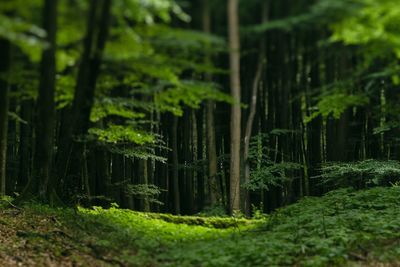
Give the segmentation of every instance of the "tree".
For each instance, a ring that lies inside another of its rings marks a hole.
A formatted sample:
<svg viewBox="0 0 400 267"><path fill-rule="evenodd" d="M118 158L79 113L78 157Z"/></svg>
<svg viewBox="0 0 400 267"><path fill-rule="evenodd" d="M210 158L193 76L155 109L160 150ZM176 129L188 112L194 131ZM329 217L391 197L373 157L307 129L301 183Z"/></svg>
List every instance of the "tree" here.
<svg viewBox="0 0 400 267"><path fill-rule="evenodd" d="M33 183L38 185L33 185L33 190L38 189L40 197L44 199L49 199L50 195L53 191L56 177L51 174L51 169L53 158L55 118L55 99L56 71L56 43L57 21L57 12L58 0L46 0L44 4L43 21L43 28L47 33L46 39L47 45L42 54L42 59L40 69L40 76L39 91L37 103L37 116L35 132L36 136L41 138L36 138L36 145L35 149Z"/></svg>
<svg viewBox="0 0 400 267"><path fill-rule="evenodd" d="M240 162L241 132L241 93L240 70L240 43L239 28L238 5L238 0L228 0L228 23L230 58L230 77L231 95L234 102L231 108L231 112L230 133L231 131L230 160L230 209L232 213L240 210Z"/></svg>
<svg viewBox="0 0 400 267"><path fill-rule="evenodd" d="M209 99L206 104L206 113L207 145L208 167L208 180L210 191L210 204L215 205L220 198L217 183L217 164L218 164L216 148L215 125L214 112L215 114L215 101ZM208 34L212 33L211 32L211 18L209 2L208 0L203 0L203 14L202 18L203 22L203 31ZM209 81L213 78L211 76L206 74L205 80ZM208 55L206 61L207 64L210 60L210 57Z"/></svg>
<svg viewBox="0 0 400 267"><path fill-rule="evenodd" d="M7 144L8 120L9 92L9 85L7 81L7 74L9 70L10 66L10 42L4 39L0 39L0 103L0 196L4 196L6 193L6 166Z"/></svg>
<svg viewBox="0 0 400 267"><path fill-rule="evenodd" d="M251 97L249 108L249 112L246 124L244 139L243 155L244 169L244 183L246 184L250 182L250 173L249 152L250 140L252 136L253 125L256 113L259 88L262 77L263 69L265 62L265 47L266 45L265 38L262 38L260 44L260 53L258 56L258 62L257 67L252 86ZM265 0L262 7L262 23L266 23L268 18L268 10L269 2ZM245 204L244 206L246 215L250 215L250 201L248 192L246 189L245 194L245 199L244 197Z"/></svg>
<svg viewBox="0 0 400 267"><path fill-rule="evenodd" d="M180 192L179 183L179 166L178 143L178 117L174 116L172 116L171 137L172 160L172 181L173 201L173 205L175 214L180 214L181 212Z"/></svg>
<svg viewBox="0 0 400 267"><path fill-rule="evenodd" d="M110 22L111 4L111 0L105 0L101 1L91 0L89 8L89 15L87 21L87 30L84 42L84 50L79 68L72 106L68 111L64 113L64 117L59 139L59 150L57 156L57 169L59 176L64 179L68 177L68 185L74 187L78 187L80 172L80 163L83 151L83 147L77 142L76 138L82 138L87 132L89 128L91 110L93 106L97 79L99 75L103 52L107 40Z"/></svg>

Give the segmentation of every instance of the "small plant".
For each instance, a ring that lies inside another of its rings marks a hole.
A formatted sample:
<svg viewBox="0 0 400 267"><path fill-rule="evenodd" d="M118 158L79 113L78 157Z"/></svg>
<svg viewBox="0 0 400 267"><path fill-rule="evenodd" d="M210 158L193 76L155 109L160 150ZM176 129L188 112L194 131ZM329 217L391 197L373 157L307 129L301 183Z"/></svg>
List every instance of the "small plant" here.
<svg viewBox="0 0 400 267"><path fill-rule="evenodd" d="M232 213L232 217L237 219L241 218L245 218L245 215L239 210L234 210Z"/></svg>
<svg viewBox="0 0 400 267"><path fill-rule="evenodd" d="M263 204L262 201L259 207L253 204L252 205L252 218L257 220L258 219L265 219L267 215L263 213Z"/></svg>
<svg viewBox="0 0 400 267"><path fill-rule="evenodd" d="M12 197L8 196L0 196L0 208L2 207L6 207L10 205L12 203L13 199Z"/></svg>

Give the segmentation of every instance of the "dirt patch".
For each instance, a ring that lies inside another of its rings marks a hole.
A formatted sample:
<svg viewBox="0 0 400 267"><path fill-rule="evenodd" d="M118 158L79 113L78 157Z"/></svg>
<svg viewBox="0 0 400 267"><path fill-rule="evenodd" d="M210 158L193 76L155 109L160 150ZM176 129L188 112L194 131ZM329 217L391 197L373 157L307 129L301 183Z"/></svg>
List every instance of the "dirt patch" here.
<svg viewBox="0 0 400 267"><path fill-rule="evenodd" d="M99 259L93 253L92 249L85 244L77 243L73 234L69 232L67 228L59 222L55 216L48 216L32 214L24 210L14 209L8 209L4 210L0 210L0 266L8 267L9 266L69 266L107 266L114 265Z"/></svg>

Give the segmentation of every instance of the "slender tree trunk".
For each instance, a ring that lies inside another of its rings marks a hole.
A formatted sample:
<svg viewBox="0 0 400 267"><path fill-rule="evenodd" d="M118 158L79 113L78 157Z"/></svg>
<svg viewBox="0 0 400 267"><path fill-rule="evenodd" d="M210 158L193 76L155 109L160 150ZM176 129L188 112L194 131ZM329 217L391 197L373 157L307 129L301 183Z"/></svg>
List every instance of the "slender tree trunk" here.
<svg viewBox="0 0 400 267"><path fill-rule="evenodd" d="M186 112L184 124L185 133L184 136L185 143L184 144L184 154L186 154L185 159L186 164L185 175L185 180L186 206L186 214L193 214L194 206L194 171L193 166L194 162L193 143L194 145L193 136L193 110L189 108Z"/></svg>
<svg viewBox="0 0 400 267"><path fill-rule="evenodd" d="M244 167L244 184L250 182L250 173L249 152L249 148L252 132L254 120L256 114L258 93L263 71L263 67L265 58L265 39L263 38L260 44L260 54L258 57L258 62L256 71L255 76L253 82L251 95L250 108L249 114L247 120L244 139L243 155ZM244 195L244 206L246 215L249 216L250 214L250 199L248 190L245 190ZM264 1L262 12L262 23L266 23L268 16L268 1Z"/></svg>
<svg viewBox="0 0 400 267"><path fill-rule="evenodd" d="M252 133L254 119L256 111L257 100L257 96L263 67L262 68L263 62L263 56L262 54L257 67L256 73L253 84L251 95L250 109L246 124L246 127L244 139L243 155L244 167L244 183L247 184L250 180L250 172L249 151L250 141ZM250 203L249 194L247 190L245 190L244 204L245 210L246 215L250 215Z"/></svg>
<svg viewBox="0 0 400 267"><path fill-rule="evenodd" d="M139 175L141 180L141 184L147 185L149 184L148 169L148 161L146 160L140 160L139 163ZM143 211L148 212L150 211L150 205L149 200L147 196L145 196L141 201L142 204L141 207Z"/></svg>
<svg viewBox="0 0 400 267"><path fill-rule="evenodd" d="M319 116L308 124L307 134L308 132L308 143L307 150L309 166L309 176L311 177L316 176L320 173L319 169L322 161L322 149L323 149L321 140L322 134L322 116ZM312 52L306 63L309 63L310 71L307 75L311 78L308 90L309 97L317 87L321 86L320 67L320 54L316 45L317 41L316 36L312 36L308 35L311 41L309 44L313 47ZM311 179L310 182L310 193L314 195L318 195L322 193L322 190L318 183L317 179ZM311 99L308 99L308 107L316 106L315 100ZM308 33L313 35L316 33Z"/></svg>
<svg viewBox="0 0 400 267"><path fill-rule="evenodd" d="M240 161L241 127L241 95L240 72L240 46L239 27L238 4L238 0L228 0L228 26L229 38L230 60L230 73L231 95L234 101L231 108L231 122L230 126L231 132L231 146L230 153L231 157L230 162L230 209L232 213L240 210Z"/></svg>
<svg viewBox="0 0 400 267"><path fill-rule="evenodd" d="M192 199L193 203L193 210L190 212L194 213L199 211L198 204L198 189L197 187L200 174L201 175L202 171L199 167L198 161L199 159L199 149L198 127L197 114L196 110L192 110L191 114L192 124L192 136L191 134L192 142L192 160L194 168L193 175L193 182L192 187L193 191L193 195Z"/></svg>
<svg viewBox="0 0 400 267"><path fill-rule="evenodd" d="M204 137L203 139L204 131L204 115L203 109L204 111L204 106L202 106L200 110L198 112L196 116L197 122L197 154L197 159L200 163L203 159L203 155L204 147L203 143ZM197 173L197 207L198 211L202 210L204 206L205 190L205 185L204 178L206 171L207 167L202 167Z"/></svg>
<svg viewBox="0 0 400 267"><path fill-rule="evenodd" d="M19 165L18 182L17 180L18 186L18 191L21 192L27 184L30 179L32 166L32 142L33 144L32 135L33 130L32 127L33 101L34 100L31 99L22 101L21 106L20 116L26 123L21 123L20 128L20 132L19 161Z"/></svg>
<svg viewBox="0 0 400 267"><path fill-rule="evenodd" d="M207 141L208 170L208 182L210 190L210 205L214 205L218 202L220 198L217 183L217 157L216 148L215 125L215 120L214 116L215 110L215 102L209 99L206 104ZM211 32L211 16L210 11L209 0L203 0L203 32L210 34ZM206 74L205 80L209 82L213 79L210 75ZM208 55L205 62L209 63L211 59Z"/></svg>
<svg viewBox="0 0 400 267"><path fill-rule="evenodd" d="M210 204L215 205L219 200L219 196L218 198L219 193L217 183L217 165L218 163L216 150L215 129L215 122L214 118L215 102L213 101L207 101L206 105L207 127L207 145L208 167L208 176L210 192Z"/></svg>
<svg viewBox="0 0 400 267"><path fill-rule="evenodd" d="M5 195L6 187L6 168L7 146L8 120L9 96L9 85L6 79L7 76L5 74L9 71L10 65L10 45L9 41L0 38L0 73L3 77L0 77L0 196Z"/></svg>
<svg viewBox="0 0 400 267"><path fill-rule="evenodd" d="M18 122L14 119L9 119L7 129L8 127L7 140L7 152L6 160L7 158L6 175L6 195L11 195L15 190L18 172L17 173L18 167L18 162L17 157L18 145L19 141L17 137L17 128ZM17 102L15 98L9 97L8 112L9 113L17 114ZM10 85L10 89L9 94L16 93L16 87Z"/></svg>
<svg viewBox="0 0 400 267"><path fill-rule="evenodd" d="M180 198L179 177L179 173L178 146L178 132L177 134L178 126L178 118L174 115L172 119L173 120L172 124L171 141L172 142L171 146L172 152L172 166L173 172L172 170L173 180L173 195L174 211L177 215L181 213Z"/></svg>

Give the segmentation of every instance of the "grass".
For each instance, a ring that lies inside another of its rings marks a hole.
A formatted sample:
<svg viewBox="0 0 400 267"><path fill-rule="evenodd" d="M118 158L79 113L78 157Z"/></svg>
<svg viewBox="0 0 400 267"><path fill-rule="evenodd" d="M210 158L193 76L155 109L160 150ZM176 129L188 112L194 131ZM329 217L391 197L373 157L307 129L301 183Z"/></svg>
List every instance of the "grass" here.
<svg viewBox="0 0 400 267"><path fill-rule="evenodd" d="M136 212L115 208L107 209L55 209L38 205L29 205L20 209L0 208L0 264L16 262L31 266L33 262L38 266L52 265L69 266L73 263L79 266L369 266L398 266L400 259L400 187L392 187L356 191L345 189L334 191L321 198L306 198L295 204L281 209L264 220L250 220L231 218L218 218L190 217Z"/></svg>

